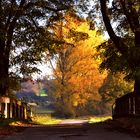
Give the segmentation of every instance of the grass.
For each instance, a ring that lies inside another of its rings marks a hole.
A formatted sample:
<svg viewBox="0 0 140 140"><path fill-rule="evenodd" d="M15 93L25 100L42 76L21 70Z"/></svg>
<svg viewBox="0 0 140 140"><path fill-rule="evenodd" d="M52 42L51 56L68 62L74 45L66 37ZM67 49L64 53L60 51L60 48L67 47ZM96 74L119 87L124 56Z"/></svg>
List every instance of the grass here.
<svg viewBox="0 0 140 140"><path fill-rule="evenodd" d="M49 116L51 115L46 115L39 114L35 115L32 118L32 124L45 125L47 125L58 124L64 120L66 119L64 119L59 119ZM0 122L0 127L7 126L19 126L30 125L30 123L29 122L21 121L14 119L1 119ZM88 123L94 123L103 122L107 120L108 120L113 118L109 116L101 117L89 117L91 116L87 117L82 118L81 116L81 118L67 119L68 120L72 121L73 120L87 120Z"/></svg>
<svg viewBox="0 0 140 140"><path fill-rule="evenodd" d="M0 119L0 127L14 126L22 126L30 124L31 123L27 120L13 119Z"/></svg>
<svg viewBox="0 0 140 140"><path fill-rule="evenodd" d="M52 117L48 115L37 115L33 116L32 120L34 124L47 125L57 124L61 122L62 120L61 119L57 119Z"/></svg>
<svg viewBox="0 0 140 140"><path fill-rule="evenodd" d="M36 108L32 109L33 113L36 114L51 114L55 111L52 110L44 109L40 107L41 108Z"/></svg>
<svg viewBox="0 0 140 140"><path fill-rule="evenodd" d="M16 122L20 120L14 119L0 119L0 127L12 126L11 125L11 124Z"/></svg>
<svg viewBox="0 0 140 140"><path fill-rule="evenodd" d="M81 120L87 120L88 123L95 123L107 121L108 120L113 118L111 116L99 117L88 117L80 118L66 119L59 119L52 117L48 115L35 115L32 119L32 120L34 124L47 125L58 124L65 120L70 120L70 121L74 120L72 121Z"/></svg>
<svg viewBox="0 0 140 140"><path fill-rule="evenodd" d="M97 123L106 121L112 119L112 117L110 116L106 116L102 117L89 117L89 121L87 122L92 123Z"/></svg>
<svg viewBox="0 0 140 140"><path fill-rule="evenodd" d="M20 125L26 122L21 122L19 120L13 119L0 119L0 136L4 136L11 135L16 132L20 132L24 130L24 128L22 127L18 127L20 126L22 126ZM17 125L15 125L13 124L17 124L15 123L19 122L21 123Z"/></svg>

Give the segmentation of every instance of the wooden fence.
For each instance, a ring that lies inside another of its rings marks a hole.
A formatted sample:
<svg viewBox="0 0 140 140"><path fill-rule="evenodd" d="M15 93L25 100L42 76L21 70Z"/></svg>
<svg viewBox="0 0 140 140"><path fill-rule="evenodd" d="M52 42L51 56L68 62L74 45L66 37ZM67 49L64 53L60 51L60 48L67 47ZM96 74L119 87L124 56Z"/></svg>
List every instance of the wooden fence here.
<svg viewBox="0 0 140 140"><path fill-rule="evenodd" d="M140 96L133 93L129 93L125 95L117 99L116 99L115 103L112 108L112 114L113 118L126 117L139 117L140 115Z"/></svg>
<svg viewBox="0 0 140 140"><path fill-rule="evenodd" d="M10 99L9 97L0 97L0 111L1 117L8 118L14 118L23 119L27 119L27 104L18 100L14 99Z"/></svg>

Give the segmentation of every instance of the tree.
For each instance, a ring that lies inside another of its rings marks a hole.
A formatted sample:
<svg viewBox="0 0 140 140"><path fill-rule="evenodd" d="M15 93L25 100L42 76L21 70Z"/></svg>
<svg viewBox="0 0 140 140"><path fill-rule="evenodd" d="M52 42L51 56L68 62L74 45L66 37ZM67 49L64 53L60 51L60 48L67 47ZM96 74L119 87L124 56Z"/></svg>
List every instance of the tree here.
<svg viewBox="0 0 140 140"><path fill-rule="evenodd" d="M46 43L46 48L49 48L50 44L52 43L51 34L47 29L47 31L43 28L43 24L47 25L48 27L52 20L59 19L59 11L63 11L70 8L72 3L71 2L73 1L56 1L50 0L52 1L40 0L27 1L25 0L0 0L0 48L0 95L2 96L7 94L10 87L10 80L17 77L17 73L19 77L19 75L23 74L22 75L26 74L27 75L38 70L35 66L42 58L42 54L41 52L45 49L42 45L38 45L38 39L41 43L42 39L43 41L44 35L47 36L46 41L48 38L48 44Z"/></svg>
<svg viewBox="0 0 140 140"><path fill-rule="evenodd" d="M57 25L54 29L54 30L60 39L61 38L65 43L57 50L56 63L56 69L54 69L54 74L55 80L54 78L55 90L53 96L54 96L56 103L57 111L62 114L70 116L74 116L79 115L86 113L87 113L86 108L89 101L92 100L94 103L100 100L100 96L98 90L102 83L105 76L105 74L100 74L98 67L100 62L100 58L96 58L97 56L96 45L98 46L102 41L103 43L103 38L99 35L97 34L96 30L90 30L89 22L82 19L81 19L73 13L69 13L64 16L65 20L61 21L62 22L55 24Z"/></svg>
<svg viewBox="0 0 140 140"><path fill-rule="evenodd" d="M130 82L131 81L128 82L124 80L125 75L120 73L115 73L117 74L112 75L112 73L108 73L107 77L105 78L103 83L99 90L99 92L101 96L101 102L99 103L100 111L103 113L107 113L111 112L112 106L115 102L115 98L116 99L128 93L133 91L134 85L133 87L133 83L132 81Z"/></svg>
<svg viewBox="0 0 140 140"><path fill-rule="evenodd" d="M106 51L106 57L104 62L102 66L111 70L112 71L119 71L124 72L126 73L128 78L134 79L135 82L134 87L134 93L139 94L140 92L140 42L140 38L139 40L140 34L140 20L139 22L140 14L140 2L137 0L131 0L127 1L121 0L113 0L109 3L105 0L100 0L101 11L104 23L107 31L109 35L112 42L108 42L107 46L109 46L108 50L109 52ZM116 31L115 33L115 29L113 29L113 27L112 23L115 23L117 26Z"/></svg>
<svg viewBox="0 0 140 140"><path fill-rule="evenodd" d="M104 49L103 53L105 57L101 66L102 68L110 70L113 72L121 72L127 74L126 78L128 79L132 79L135 81L134 86L134 93L138 94L140 91L140 65L139 63L140 57L139 53L140 49L140 42L139 38L140 34L140 24L139 20L140 14L140 2L137 0L103 0L97 1L99 0L94 0L93 6L92 7L92 11L90 8L89 17L95 20L95 18L97 22L96 26L100 27L101 31L102 30L106 29L110 38L107 42L102 45ZM85 0L85 6L89 1ZM102 25L104 24L105 26Z"/></svg>

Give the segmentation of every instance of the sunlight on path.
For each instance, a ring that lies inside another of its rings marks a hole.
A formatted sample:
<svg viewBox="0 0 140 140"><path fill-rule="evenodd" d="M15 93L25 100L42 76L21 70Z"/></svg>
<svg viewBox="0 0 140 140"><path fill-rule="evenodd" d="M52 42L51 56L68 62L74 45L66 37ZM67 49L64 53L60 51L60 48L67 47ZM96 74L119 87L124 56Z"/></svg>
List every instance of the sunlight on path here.
<svg viewBox="0 0 140 140"><path fill-rule="evenodd" d="M88 120L80 120L68 119L69 120L65 120L59 123L60 124L81 124L88 123Z"/></svg>

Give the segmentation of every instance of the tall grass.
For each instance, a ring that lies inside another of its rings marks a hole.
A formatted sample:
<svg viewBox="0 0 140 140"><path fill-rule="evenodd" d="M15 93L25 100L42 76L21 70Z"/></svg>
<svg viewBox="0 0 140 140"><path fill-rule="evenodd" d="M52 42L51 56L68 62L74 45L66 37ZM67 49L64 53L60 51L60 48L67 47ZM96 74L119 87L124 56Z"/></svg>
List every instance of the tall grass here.
<svg viewBox="0 0 140 140"><path fill-rule="evenodd" d="M46 125L57 124L61 122L62 120L61 119L57 119L48 115L34 115L32 119L33 123L35 124Z"/></svg>
<svg viewBox="0 0 140 140"><path fill-rule="evenodd" d="M59 119L52 117L49 115L35 115L32 119L33 123L36 124L45 125L58 124L63 121L66 120L71 120L69 121L74 120L76 120L74 121L79 120L83 120L83 118L68 119ZM84 119L87 120L88 123L94 123L103 122L107 120L112 119L112 117L110 116L107 116L103 117L89 117Z"/></svg>
<svg viewBox="0 0 140 140"><path fill-rule="evenodd" d="M88 122L91 123L95 123L102 122L112 119L112 117L110 116L105 116L103 117L90 117Z"/></svg>

